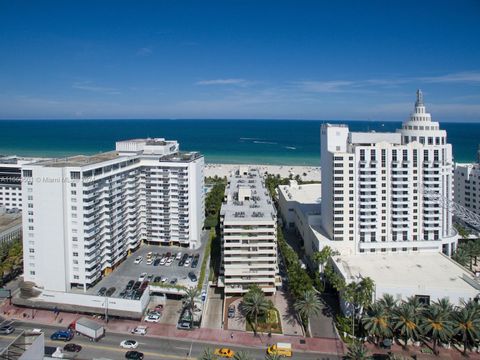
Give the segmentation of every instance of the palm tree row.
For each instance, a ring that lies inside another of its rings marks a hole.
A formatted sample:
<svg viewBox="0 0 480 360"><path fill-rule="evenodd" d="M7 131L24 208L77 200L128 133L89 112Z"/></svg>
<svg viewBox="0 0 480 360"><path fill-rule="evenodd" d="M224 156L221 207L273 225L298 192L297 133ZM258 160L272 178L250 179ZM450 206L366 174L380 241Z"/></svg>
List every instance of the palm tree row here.
<svg viewBox="0 0 480 360"><path fill-rule="evenodd" d="M478 257L480 257L480 242L477 238L476 240L470 240L459 244L457 250L451 257L460 264L472 270L474 265L476 266L477 264Z"/></svg>
<svg viewBox="0 0 480 360"><path fill-rule="evenodd" d="M480 306L474 301L470 301L459 307L453 306L446 297L428 305L421 303L418 298L412 297L398 304L391 295L386 294L380 300L368 307L361 321L363 328L368 335L374 338L377 345L384 339L396 336L402 340L403 345L406 349L409 341L432 341L434 354L438 354L437 347L439 343L448 343L455 341L463 345L465 356L469 349L478 344L480 340Z"/></svg>

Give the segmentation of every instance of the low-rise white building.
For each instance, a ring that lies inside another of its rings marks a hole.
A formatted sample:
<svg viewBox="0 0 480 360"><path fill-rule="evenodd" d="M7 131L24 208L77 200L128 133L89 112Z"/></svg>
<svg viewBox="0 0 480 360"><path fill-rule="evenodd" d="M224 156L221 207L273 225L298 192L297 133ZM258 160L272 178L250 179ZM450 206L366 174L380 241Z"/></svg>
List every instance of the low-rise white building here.
<svg viewBox="0 0 480 360"><path fill-rule="evenodd" d="M220 212L220 220L222 232L222 264L220 286L224 286L225 295L237 295L245 293L252 284L258 285L266 294L274 294L279 283L277 257L277 215L271 199L265 186L264 181L258 170L241 167L230 175L225 192L225 199Z"/></svg>
<svg viewBox="0 0 480 360"><path fill-rule="evenodd" d="M41 289L65 292L74 287L86 290L115 268L129 253L143 242L161 245L176 245L193 248L199 246L204 219L203 156L195 152L180 152L178 142L161 139L138 139L117 142L116 150L91 156L75 156L63 159L44 160L22 166L24 270L25 280L33 282Z"/></svg>
<svg viewBox="0 0 480 360"><path fill-rule="evenodd" d="M463 301L476 298L480 295L480 283L477 277L444 254L431 252L423 252L414 254L399 253L394 256L379 253L366 256L360 254L354 255L344 255L334 256L332 260L335 269L342 277L346 283L357 282L366 277L374 281L374 290L373 294L374 300L378 300L385 294L389 294L398 300L405 300L412 296L420 298L427 303L447 297L453 305L461 305ZM342 303L343 310L347 310L346 303Z"/></svg>

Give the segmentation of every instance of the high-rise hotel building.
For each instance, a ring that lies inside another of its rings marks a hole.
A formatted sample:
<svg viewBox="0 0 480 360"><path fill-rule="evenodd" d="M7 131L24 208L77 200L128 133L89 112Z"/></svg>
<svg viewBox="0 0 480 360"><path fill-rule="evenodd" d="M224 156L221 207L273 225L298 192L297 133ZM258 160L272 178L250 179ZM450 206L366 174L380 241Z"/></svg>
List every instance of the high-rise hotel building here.
<svg viewBox="0 0 480 360"><path fill-rule="evenodd" d="M279 283L277 257L277 214L262 177L257 169L249 169L245 167L241 167L230 175L225 192L225 198L220 211L220 218L222 233L222 267L221 271L225 295L240 295L248 291L251 285L258 285L267 294L274 294Z"/></svg>
<svg viewBox="0 0 480 360"><path fill-rule="evenodd" d="M91 156L80 156L36 162L22 166L23 195L24 278L48 290L67 291L74 287L86 289L119 264L127 255L129 251L138 247L141 242L163 245L175 245L193 248L199 245L204 218L204 157L195 152L180 152L178 142L161 139L137 139L117 142L116 150Z"/></svg>
<svg viewBox="0 0 480 360"><path fill-rule="evenodd" d="M360 132L350 132L348 126L324 124L321 129L321 158L322 180L321 219L324 231L333 244L337 243L339 248L351 254L383 252L440 251L449 255L456 249L457 235L452 224L452 215L436 201L424 193L424 189L437 192L447 199L452 200L452 146L448 144L446 131L440 129L439 123L432 120L424 105L422 93L418 91L414 111L408 120L394 133Z"/></svg>

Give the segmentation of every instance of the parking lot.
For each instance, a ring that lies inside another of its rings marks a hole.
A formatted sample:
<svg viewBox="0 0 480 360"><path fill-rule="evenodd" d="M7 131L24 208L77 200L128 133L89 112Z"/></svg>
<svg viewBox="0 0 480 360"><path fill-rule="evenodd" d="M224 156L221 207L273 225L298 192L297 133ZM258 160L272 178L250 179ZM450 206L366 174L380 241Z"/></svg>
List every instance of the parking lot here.
<svg viewBox="0 0 480 360"><path fill-rule="evenodd" d="M154 245L142 245L137 251L133 253L117 268L110 274L106 276L98 283L87 291L87 293L97 295L102 288L116 290L109 297L121 297L120 295L130 280L137 282L142 273L147 273L145 280L150 282L159 281L168 284L182 285L188 287L198 284L189 278L188 273L193 272L198 279L203 258L204 248L209 233L205 231L202 235L201 247L193 250L177 247L165 247ZM185 254L189 259L183 266L179 266L180 261L185 258ZM147 253L152 253L151 259L151 264L147 264ZM168 253L170 253L169 258L174 259L169 262L162 260L167 258ZM192 267L193 261L198 254L196 266ZM142 256L142 260L137 264L135 260ZM176 255L181 252L181 260Z"/></svg>

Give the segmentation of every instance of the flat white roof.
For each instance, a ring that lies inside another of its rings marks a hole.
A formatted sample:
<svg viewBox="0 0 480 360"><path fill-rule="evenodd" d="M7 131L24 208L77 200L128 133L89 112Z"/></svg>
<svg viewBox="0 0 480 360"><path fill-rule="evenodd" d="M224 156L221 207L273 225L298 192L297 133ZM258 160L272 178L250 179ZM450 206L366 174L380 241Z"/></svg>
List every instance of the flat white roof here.
<svg viewBox="0 0 480 360"><path fill-rule="evenodd" d="M377 253L373 254L343 255L334 258L335 263L339 266L340 270L347 281L355 279L360 275L363 277L369 277L378 285L385 287L401 287L410 288L412 287L460 291L468 294L473 297L480 293L480 288L475 288L472 284L476 283L473 274L456 263L441 253L430 252L408 253L387 254Z"/></svg>
<svg viewBox="0 0 480 360"><path fill-rule="evenodd" d="M301 204L320 204L321 200L321 184L306 184L302 185L280 185L279 188L286 200L291 201L295 201Z"/></svg>

